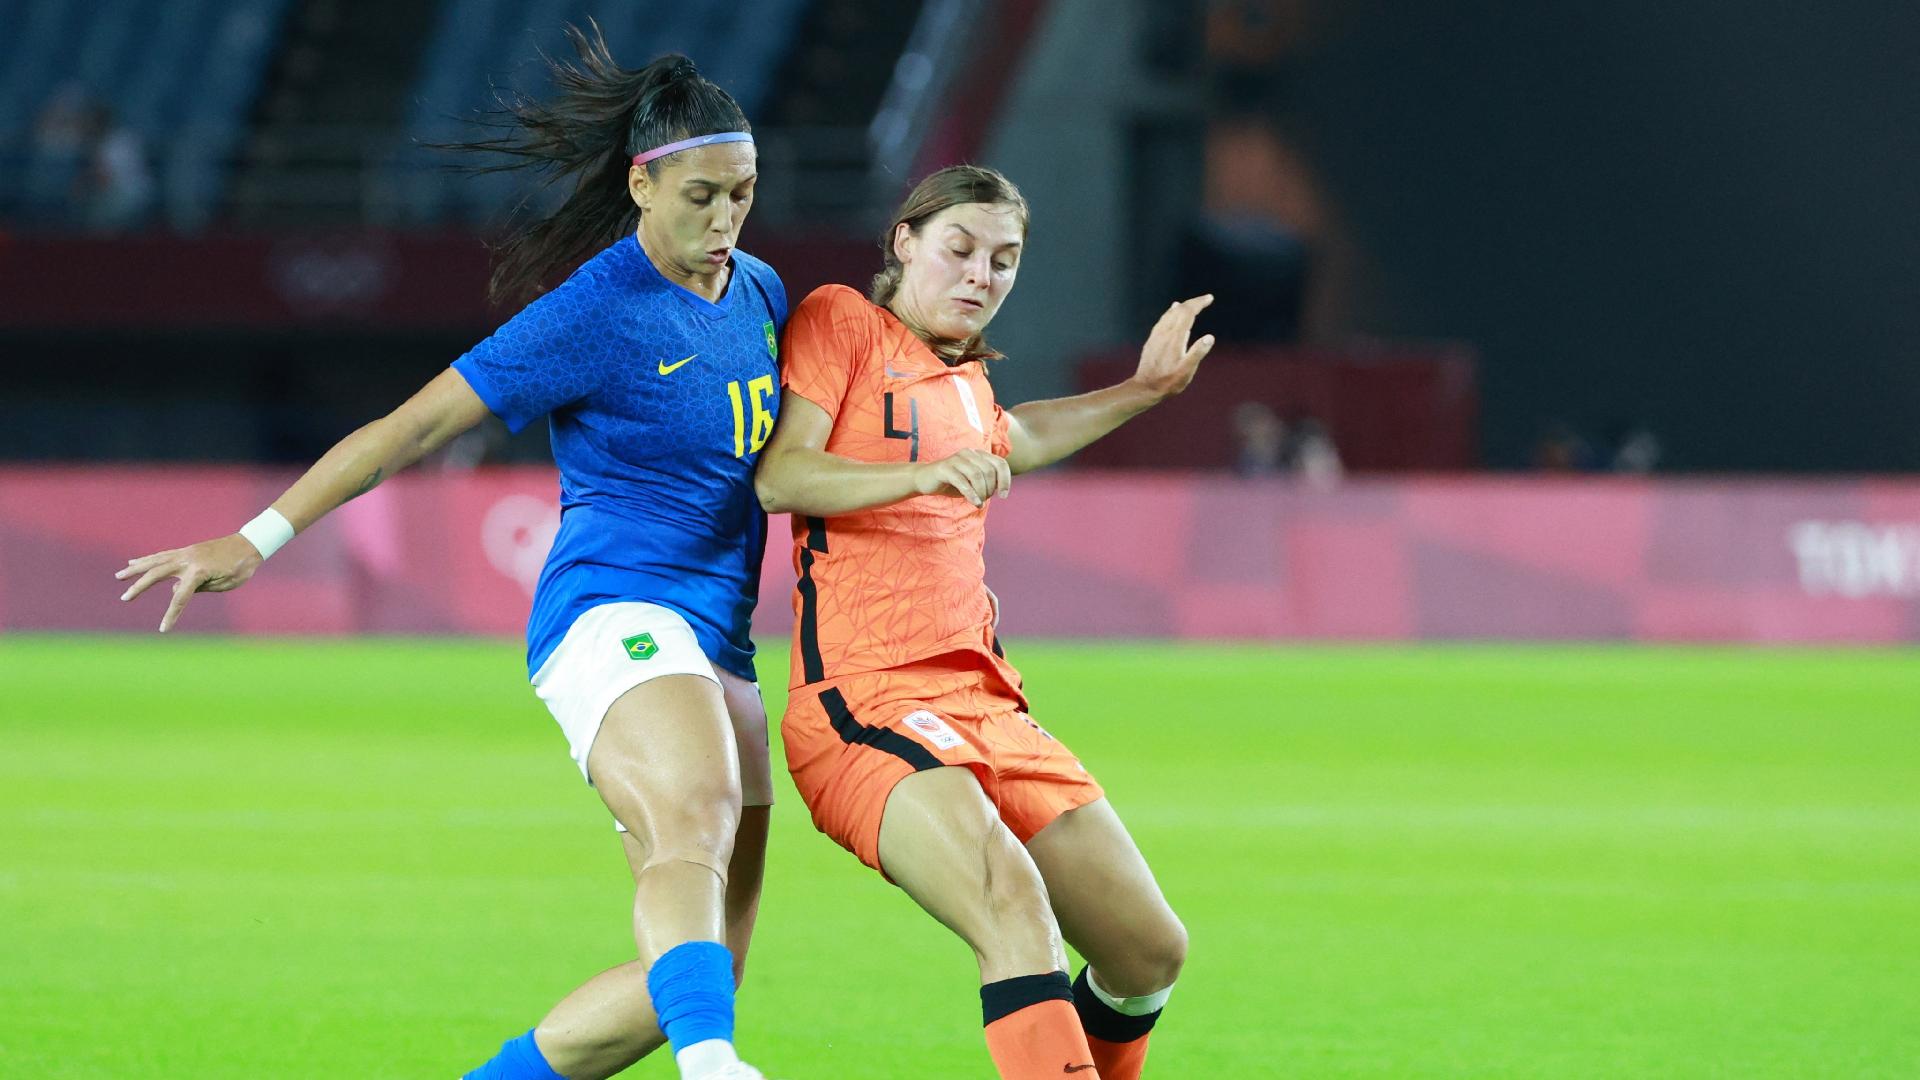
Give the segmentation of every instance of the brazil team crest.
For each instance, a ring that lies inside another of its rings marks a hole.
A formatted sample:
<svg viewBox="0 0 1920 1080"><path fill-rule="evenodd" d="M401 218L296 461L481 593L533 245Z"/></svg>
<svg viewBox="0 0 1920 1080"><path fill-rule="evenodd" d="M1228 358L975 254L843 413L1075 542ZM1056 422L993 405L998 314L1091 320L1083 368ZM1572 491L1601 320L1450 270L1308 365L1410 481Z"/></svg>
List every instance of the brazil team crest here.
<svg viewBox="0 0 1920 1080"><path fill-rule="evenodd" d="M623 639L622 643L629 658L635 660L646 660L652 658L658 651L658 646L650 633L642 633Z"/></svg>
<svg viewBox="0 0 1920 1080"><path fill-rule="evenodd" d="M768 320L764 325L765 338L770 358L778 358L778 346L774 323Z"/></svg>

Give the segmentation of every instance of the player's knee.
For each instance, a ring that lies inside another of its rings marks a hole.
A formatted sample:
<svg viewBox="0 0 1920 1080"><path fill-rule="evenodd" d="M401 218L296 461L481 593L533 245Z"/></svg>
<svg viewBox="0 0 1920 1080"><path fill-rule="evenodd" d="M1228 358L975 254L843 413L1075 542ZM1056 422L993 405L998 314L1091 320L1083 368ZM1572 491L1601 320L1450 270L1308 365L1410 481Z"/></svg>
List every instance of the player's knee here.
<svg viewBox="0 0 1920 1080"><path fill-rule="evenodd" d="M1183 924L1177 918L1168 920L1167 925L1151 937L1146 953L1153 991L1166 988L1175 982L1183 969L1188 950L1189 941L1187 932Z"/></svg>
<svg viewBox="0 0 1920 1080"><path fill-rule="evenodd" d="M742 788L736 776L713 775L678 778L670 791L653 791L633 800L631 808L639 820L630 822L621 807L624 800L609 799L609 804L635 836L649 839L654 849L700 849L719 854L723 861L730 857L742 812ZM603 786L620 785L622 778L613 772ZM630 785L638 791L643 781L636 777Z"/></svg>
<svg viewBox="0 0 1920 1080"><path fill-rule="evenodd" d="M729 838L737 831L742 811L743 797L739 776L728 772L704 771L698 775L685 777L676 782L667 800L674 815L701 822L723 821Z"/></svg>
<svg viewBox="0 0 1920 1080"><path fill-rule="evenodd" d="M1005 943L1016 950L1027 937L1051 924L1052 914L1043 882L1024 852L994 816L982 813L977 820L971 815L956 815L947 822L967 859L975 864L971 873L964 875L964 910L973 913L967 920L975 934L990 943Z"/></svg>
<svg viewBox="0 0 1920 1080"><path fill-rule="evenodd" d="M675 807L674 812L657 816L648 829L649 851L642 865L643 870L671 864L689 864L710 870L723 882L729 879L736 832L737 806L730 812L723 801Z"/></svg>
<svg viewBox="0 0 1920 1080"><path fill-rule="evenodd" d="M1001 830L994 830L982 838L983 871L976 881L989 930L1000 939L1025 949L1042 942L1049 948L1059 935L1044 882L1022 848Z"/></svg>
<svg viewBox="0 0 1920 1080"><path fill-rule="evenodd" d="M728 881L730 851L721 850L712 845L693 844L689 845L656 848L640 867L642 873L678 867L693 867L708 871L722 883Z"/></svg>
<svg viewBox="0 0 1920 1080"><path fill-rule="evenodd" d="M695 786L675 799L675 804L666 816L667 831L726 853L730 859L743 807L740 783L735 779L730 781L716 781Z"/></svg>
<svg viewBox="0 0 1920 1080"><path fill-rule="evenodd" d="M1188 949L1188 936L1185 928L1178 919L1170 916L1143 929L1110 971L1104 966L1098 969L1102 985L1115 993L1127 996L1140 996L1157 992L1173 985L1177 980L1184 965Z"/></svg>

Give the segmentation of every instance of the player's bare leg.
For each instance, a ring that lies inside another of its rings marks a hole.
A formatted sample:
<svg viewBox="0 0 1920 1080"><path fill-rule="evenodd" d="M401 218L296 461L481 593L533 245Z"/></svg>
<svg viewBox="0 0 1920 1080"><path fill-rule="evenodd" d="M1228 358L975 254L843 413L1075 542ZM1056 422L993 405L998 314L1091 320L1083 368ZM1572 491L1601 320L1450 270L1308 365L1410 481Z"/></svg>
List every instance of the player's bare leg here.
<svg viewBox="0 0 1920 1080"><path fill-rule="evenodd" d="M960 936L975 951L983 983L1057 970L1064 965L1064 950L1037 866L997 815L970 769L951 766L917 772L897 783L888 798L880 827L879 856L886 874L932 916Z"/></svg>
<svg viewBox="0 0 1920 1080"><path fill-rule="evenodd" d="M882 867L921 907L962 938L975 952L981 975L983 1010L989 1048L1003 1080L1058 1077L1067 1071L1094 1078L1090 1052L1070 1003L1063 945L1038 867L1000 818L969 769L949 765L918 772L895 785L883 813L878 849Z"/></svg>
<svg viewBox="0 0 1920 1080"><path fill-rule="evenodd" d="M646 967L637 959L602 972L560 1001L535 1030L537 1045L554 1069L573 1080L598 1080L618 1073L665 1043L646 988ZM759 907L770 818L770 805L744 806L729 868L726 892L726 943L733 954L736 985L743 979L745 961ZM755 684L719 670L727 711L734 730L744 796L750 802L771 801L772 786L767 715ZM627 833L620 833L623 849L636 881L646 862L646 851Z"/></svg>
<svg viewBox="0 0 1920 1080"><path fill-rule="evenodd" d="M1139 1075L1146 1055L1147 1035L1184 963L1187 949L1187 932L1166 901L1143 856L1108 801L1103 798L1060 815L1026 845L1046 883L1062 932L1089 963L1074 996L1103 1077L1109 1080L1131 1080Z"/></svg>
<svg viewBox="0 0 1920 1080"><path fill-rule="evenodd" d="M732 953L725 945L727 884L743 800L735 735L721 687L712 680L692 675L667 675L630 689L610 707L588 756L588 771L600 796L639 848L640 865L635 875L634 930L637 952L661 1027L671 1039L683 1077L716 1075L735 1060L731 1042L733 999Z"/></svg>
<svg viewBox="0 0 1920 1080"><path fill-rule="evenodd" d="M647 968L639 960L631 960L593 976L561 1001L534 1030L534 1038L554 1071L573 1080L595 1080L614 1075L667 1043L647 992ZM740 831L733 842L733 861L727 865L727 948L733 950L733 972L736 985L746 976L747 946L753 941L753 923L760 910L760 885L766 870L767 826L772 806L750 806L740 810ZM636 877L647 859L638 842L623 832L619 838Z"/></svg>
<svg viewBox="0 0 1920 1080"><path fill-rule="evenodd" d="M570 1080L595 1080L617 1074L665 1043L647 986L647 965L636 959L609 969L583 983L552 1009L533 1032L538 1053L545 1064ZM773 788L766 712L755 683L716 668L736 747L745 806L741 812L726 880L725 943L732 955L735 986L743 979L744 961L756 921L763 878ZM637 884L649 852L629 832L619 832L623 853Z"/></svg>
<svg viewBox="0 0 1920 1080"><path fill-rule="evenodd" d="M587 768L599 795L646 855L636 877L635 932L640 961L650 964L670 948L687 941L722 940L725 884L742 803L737 754L721 688L711 680L692 675L669 675L627 690L611 707L590 751Z"/></svg>

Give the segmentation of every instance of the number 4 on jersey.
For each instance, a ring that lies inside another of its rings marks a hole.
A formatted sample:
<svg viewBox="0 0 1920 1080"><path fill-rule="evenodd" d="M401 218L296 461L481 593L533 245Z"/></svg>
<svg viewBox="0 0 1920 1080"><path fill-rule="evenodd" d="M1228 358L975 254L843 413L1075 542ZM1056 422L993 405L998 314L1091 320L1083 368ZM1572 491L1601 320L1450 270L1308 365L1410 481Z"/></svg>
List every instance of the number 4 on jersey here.
<svg viewBox="0 0 1920 1080"><path fill-rule="evenodd" d="M734 422L735 458L758 452L765 444L774 426L774 416L767 405L775 392L774 376L762 375L746 383L744 395L740 381L730 381L727 386ZM748 427L746 405L750 398L752 411L751 428Z"/></svg>

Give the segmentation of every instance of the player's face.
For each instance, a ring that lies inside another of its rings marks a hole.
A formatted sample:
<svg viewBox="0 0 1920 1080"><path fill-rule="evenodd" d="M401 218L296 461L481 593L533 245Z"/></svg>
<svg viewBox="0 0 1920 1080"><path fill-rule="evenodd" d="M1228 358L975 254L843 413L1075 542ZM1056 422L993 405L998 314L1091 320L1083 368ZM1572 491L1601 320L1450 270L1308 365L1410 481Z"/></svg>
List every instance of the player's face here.
<svg viewBox="0 0 1920 1080"><path fill-rule="evenodd" d="M649 177L641 166L629 170L630 193L642 211L640 231L644 246L668 278L684 284L713 280L727 264L752 203L757 175L755 147L749 141L713 144L671 155L661 161L657 177Z"/></svg>
<svg viewBox="0 0 1920 1080"><path fill-rule="evenodd" d="M907 314L923 330L942 340L964 341L983 331L1015 282L1026 228L1018 209L1008 204L968 203L946 209L927 221L916 234L903 224L895 233L895 251L903 266L899 296Z"/></svg>

